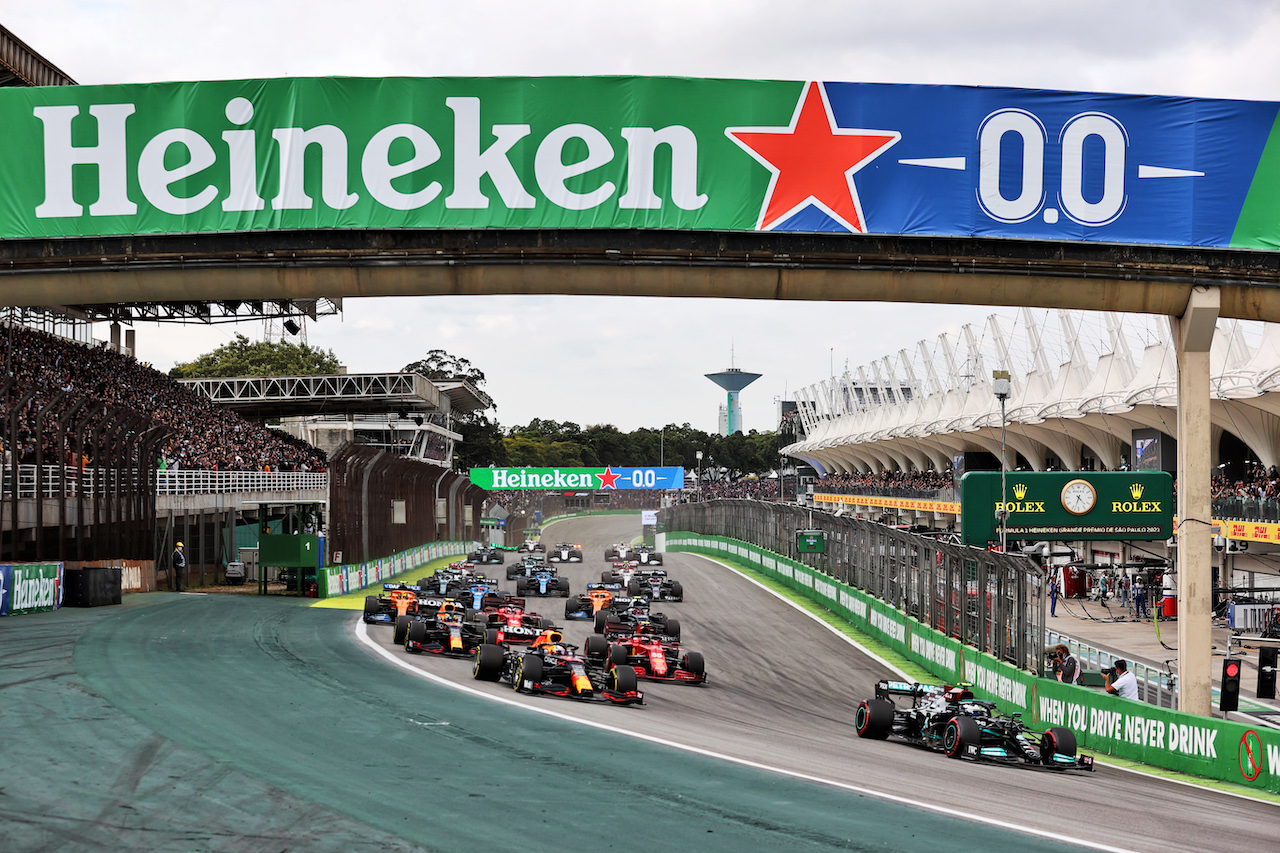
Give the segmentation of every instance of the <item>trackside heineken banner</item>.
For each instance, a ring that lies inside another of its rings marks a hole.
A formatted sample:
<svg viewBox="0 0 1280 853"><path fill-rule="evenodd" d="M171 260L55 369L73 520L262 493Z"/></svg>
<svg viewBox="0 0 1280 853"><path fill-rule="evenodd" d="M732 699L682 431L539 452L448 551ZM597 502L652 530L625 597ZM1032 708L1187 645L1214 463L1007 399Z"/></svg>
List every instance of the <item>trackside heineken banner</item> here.
<svg viewBox="0 0 1280 853"><path fill-rule="evenodd" d="M933 630L890 605L796 561L737 540L703 534L671 532L658 544L662 551L686 551L727 558L752 567L828 609L890 649L916 663L945 683L968 682L980 698L995 700L1003 713L1020 712L1030 724L1045 729L1065 725L1075 731L1083 747L1156 766L1271 791L1280 791L1280 730L1191 715L1105 694L1101 690L1065 684L1028 673ZM853 711L850 707L849 724L852 730Z"/></svg>
<svg viewBox="0 0 1280 853"><path fill-rule="evenodd" d="M318 594L321 598L336 596L355 591L374 584L380 584L393 577L443 557L464 555L479 545L473 541L441 541L418 546L385 558L357 564L339 565L322 568L319 573Z"/></svg>
<svg viewBox="0 0 1280 853"><path fill-rule="evenodd" d="M611 466L603 468L480 468L470 469L470 483L486 490L611 489L678 489L684 487L684 467L646 467L642 468L622 467L615 470Z"/></svg>
<svg viewBox="0 0 1280 853"><path fill-rule="evenodd" d="M505 228L779 230L997 237L1267 249L1280 248L1280 141L1276 103L954 86L633 77L574 78L284 79L2 89L0 95L4 157L0 159L0 239L283 229Z"/></svg>
<svg viewBox="0 0 1280 853"><path fill-rule="evenodd" d="M5 616L42 611L49 611L62 607L64 568L62 563L46 563L42 564L0 564L0 616Z"/></svg>

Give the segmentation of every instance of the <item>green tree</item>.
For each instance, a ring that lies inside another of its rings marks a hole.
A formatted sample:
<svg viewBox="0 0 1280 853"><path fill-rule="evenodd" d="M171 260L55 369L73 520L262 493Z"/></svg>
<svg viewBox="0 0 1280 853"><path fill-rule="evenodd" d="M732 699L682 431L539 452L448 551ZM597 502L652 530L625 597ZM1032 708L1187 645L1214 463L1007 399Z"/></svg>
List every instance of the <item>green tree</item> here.
<svg viewBox="0 0 1280 853"><path fill-rule="evenodd" d="M455 356L441 349L431 349L425 358L407 365L401 371L407 373L417 373L431 380L463 379L479 387L483 386L486 380L484 373L476 367L466 358Z"/></svg>
<svg viewBox="0 0 1280 853"><path fill-rule="evenodd" d="M168 374L174 378L196 378L250 376L287 376L337 374L342 366L333 352L285 341L275 343L250 341L245 335L237 333L232 341L189 362L175 365Z"/></svg>

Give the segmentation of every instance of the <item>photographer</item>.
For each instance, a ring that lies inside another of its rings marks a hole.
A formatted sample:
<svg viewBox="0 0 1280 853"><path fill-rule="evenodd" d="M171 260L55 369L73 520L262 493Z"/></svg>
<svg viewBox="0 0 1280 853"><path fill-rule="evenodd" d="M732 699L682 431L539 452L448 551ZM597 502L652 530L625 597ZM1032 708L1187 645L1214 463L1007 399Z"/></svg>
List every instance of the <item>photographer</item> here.
<svg viewBox="0 0 1280 853"><path fill-rule="evenodd" d="M1136 679L1134 675L1127 670L1127 662L1123 659L1116 659L1112 668L1103 668L1104 682L1104 688L1107 692L1122 698L1138 700L1138 693Z"/></svg>
<svg viewBox="0 0 1280 853"><path fill-rule="evenodd" d="M1070 684L1083 684L1082 667L1077 656L1073 655L1066 644L1058 644L1053 648L1054 670L1057 678L1060 682Z"/></svg>

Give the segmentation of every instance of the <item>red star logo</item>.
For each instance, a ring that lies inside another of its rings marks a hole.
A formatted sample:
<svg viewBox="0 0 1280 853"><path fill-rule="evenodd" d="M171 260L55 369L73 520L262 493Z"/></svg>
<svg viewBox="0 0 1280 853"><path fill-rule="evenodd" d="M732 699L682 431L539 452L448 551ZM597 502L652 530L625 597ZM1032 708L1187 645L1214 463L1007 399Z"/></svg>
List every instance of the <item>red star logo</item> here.
<svg viewBox="0 0 1280 853"><path fill-rule="evenodd" d="M811 203L853 232L865 232L865 222L853 175L902 138L900 132L841 128L837 126L823 87L813 81L807 87L788 128L728 128L726 134L771 171L772 177L757 225L757 230L769 230Z"/></svg>
<svg viewBox="0 0 1280 853"><path fill-rule="evenodd" d="M612 472L610 467L606 467L606 471L602 474L595 475L600 478L601 482L600 488L605 489L617 489L615 483L620 475Z"/></svg>

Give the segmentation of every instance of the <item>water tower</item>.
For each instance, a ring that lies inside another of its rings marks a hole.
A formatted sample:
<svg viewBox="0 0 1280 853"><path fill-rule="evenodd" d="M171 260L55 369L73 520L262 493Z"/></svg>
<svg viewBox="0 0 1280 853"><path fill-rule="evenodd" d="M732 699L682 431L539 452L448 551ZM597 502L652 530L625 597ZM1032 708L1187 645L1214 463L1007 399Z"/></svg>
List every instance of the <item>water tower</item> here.
<svg viewBox="0 0 1280 853"><path fill-rule="evenodd" d="M748 373L734 367L730 367L719 373L707 374L705 376L727 392L725 435L730 435L741 430L741 412L739 400L739 392L759 378L762 374Z"/></svg>

